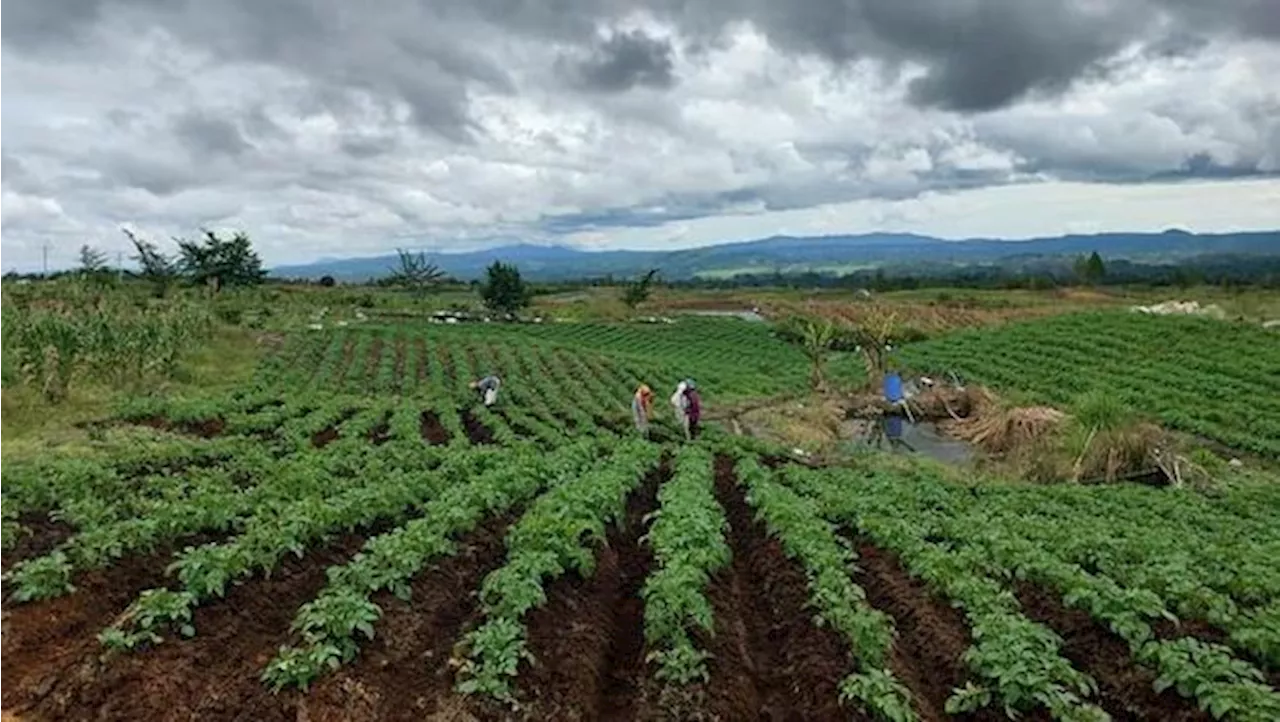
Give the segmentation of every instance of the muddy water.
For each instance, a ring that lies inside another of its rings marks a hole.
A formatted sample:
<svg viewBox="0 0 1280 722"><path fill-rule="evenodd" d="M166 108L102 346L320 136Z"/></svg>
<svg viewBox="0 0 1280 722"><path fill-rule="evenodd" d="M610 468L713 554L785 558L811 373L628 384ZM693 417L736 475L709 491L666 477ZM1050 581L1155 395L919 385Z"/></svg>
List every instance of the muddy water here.
<svg viewBox="0 0 1280 722"><path fill-rule="evenodd" d="M976 449L968 442L945 436L933 422L923 421L914 423L904 418L885 417L866 420L865 430L855 436L855 442L899 453L918 453L948 464L963 465L973 460L977 454Z"/></svg>

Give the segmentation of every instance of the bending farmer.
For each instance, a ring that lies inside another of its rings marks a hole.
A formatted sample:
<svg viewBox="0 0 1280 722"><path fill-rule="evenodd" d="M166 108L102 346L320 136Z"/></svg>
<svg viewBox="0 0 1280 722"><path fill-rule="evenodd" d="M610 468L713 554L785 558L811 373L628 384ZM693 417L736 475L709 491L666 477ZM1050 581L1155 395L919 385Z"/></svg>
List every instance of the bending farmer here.
<svg viewBox="0 0 1280 722"><path fill-rule="evenodd" d="M499 378L492 374L470 384L470 388L475 389L481 392L484 404L487 407L492 406L496 401L501 382Z"/></svg>
<svg viewBox="0 0 1280 722"><path fill-rule="evenodd" d="M633 418L637 429L643 437L648 438L648 427L651 414L654 395L650 387L646 384L641 384L633 396L632 408Z"/></svg>

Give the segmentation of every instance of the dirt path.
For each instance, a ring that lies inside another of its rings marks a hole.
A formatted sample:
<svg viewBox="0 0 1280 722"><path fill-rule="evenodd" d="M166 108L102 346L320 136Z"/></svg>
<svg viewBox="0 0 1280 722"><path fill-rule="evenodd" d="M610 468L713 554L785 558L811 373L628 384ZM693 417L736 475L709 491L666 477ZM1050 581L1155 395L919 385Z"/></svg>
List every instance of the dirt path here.
<svg viewBox="0 0 1280 722"><path fill-rule="evenodd" d="M1206 721L1212 718L1197 708L1194 702L1180 696L1173 689L1157 694L1153 687L1157 674L1135 663L1125 642L1085 612L1066 608L1056 594L1050 590L1022 581L1016 588L1016 594L1027 616L1054 629L1064 639L1063 654L1077 668L1093 677L1099 684L1099 704L1116 720L1159 720L1163 722Z"/></svg>
<svg viewBox="0 0 1280 722"><path fill-rule="evenodd" d="M731 566L714 579L707 593L715 609L716 633L703 641L712 655L705 703L711 716L726 720L864 720L856 710L840 707L837 688L838 681L850 671L851 665L846 646L834 631L812 624L813 610L807 606L808 592L805 575L798 565L786 557L777 541L767 536L763 525L753 520L753 515L735 481L731 458L720 456L715 461L717 496L725 510L731 527L729 538L734 557Z"/></svg>
<svg viewBox="0 0 1280 722"><path fill-rule="evenodd" d="M458 553L421 572L412 583L412 595L408 603L386 594L374 600L384 610L373 640L365 643L359 656L349 665L320 680L307 697L298 700L295 719L304 722L360 722L409 720L420 722L435 713L442 701L450 700L453 680L449 664L454 648L468 626L475 624L478 614L478 599L475 593L484 577L502 563L505 551L503 538L514 516L493 517L458 542Z"/></svg>
<svg viewBox="0 0 1280 722"><path fill-rule="evenodd" d="M931 594L924 583L910 577L897 559L890 553L862 541L857 545L859 557L854 579L865 591L871 604L892 617L898 634L889 662L891 670L911 690L917 712L923 722L939 722L943 720L977 720L997 722L1006 718L993 707L970 715L949 716L945 712L945 702L955 688L962 687L970 678L961 657L972 644L971 633L962 613ZM1048 719L1047 712L1042 711L1037 715L1024 716L1023 719Z"/></svg>
<svg viewBox="0 0 1280 722"><path fill-rule="evenodd" d="M644 517L657 507L656 489L671 476L670 459L666 457L658 468L647 474L641 487L629 498L623 523L610 529L606 545L598 552L595 574L586 581L574 574L560 578L548 588L548 603L530 614L528 620L530 649L539 664L522 668L518 679L522 698L528 700L531 718L551 720L635 720L645 673L643 629L644 606L639 593L652 561L652 551L639 541L645 530Z"/></svg>

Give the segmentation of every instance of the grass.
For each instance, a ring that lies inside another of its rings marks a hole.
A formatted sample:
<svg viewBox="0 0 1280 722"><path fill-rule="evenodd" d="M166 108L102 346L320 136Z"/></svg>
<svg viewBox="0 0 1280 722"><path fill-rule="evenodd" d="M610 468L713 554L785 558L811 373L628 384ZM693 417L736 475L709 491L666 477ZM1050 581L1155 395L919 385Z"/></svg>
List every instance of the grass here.
<svg viewBox="0 0 1280 722"><path fill-rule="evenodd" d="M52 405L46 402L37 390L23 386L2 389L3 414L2 429L4 443L1 453L4 460L22 459L57 448L62 452L75 453L95 447L90 432L81 425L107 416L118 401L139 394L138 390L97 383L77 383L72 386L68 398L61 403ZM259 335L243 329L225 327L217 330L210 342L184 359L177 380L157 383L146 391L150 393L178 396L188 393L230 391L249 380L265 348L259 341Z"/></svg>

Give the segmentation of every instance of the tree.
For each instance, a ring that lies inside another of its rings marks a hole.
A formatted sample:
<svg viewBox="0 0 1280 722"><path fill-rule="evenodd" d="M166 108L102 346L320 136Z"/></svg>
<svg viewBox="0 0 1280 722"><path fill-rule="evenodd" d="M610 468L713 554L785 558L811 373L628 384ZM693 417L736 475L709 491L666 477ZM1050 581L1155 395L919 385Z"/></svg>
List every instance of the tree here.
<svg viewBox="0 0 1280 722"><path fill-rule="evenodd" d="M423 299L428 293L437 289L440 282L445 276L444 272L435 264L428 262L425 252L415 254L403 249L397 249L399 260L399 268L392 268L392 273L388 280L389 283L403 287L412 293L417 300Z"/></svg>
<svg viewBox="0 0 1280 722"><path fill-rule="evenodd" d="M86 244L80 247L79 252L80 272L87 277L96 275L105 271L107 262L105 253Z"/></svg>
<svg viewBox="0 0 1280 722"><path fill-rule="evenodd" d="M532 297L531 291L521 278L518 268L513 264L506 264L496 261L486 269L486 280L481 285L479 291L485 305L492 310L504 313L511 314L529 305Z"/></svg>
<svg viewBox="0 0 1280 722"><path fill-rule="evenodd" d="M1106 273L1105 263L1099 254L1095 251L1087 257L1082 256L1077 259L1074 265L1074 269L1078 279L1089 285L1095 285L1103 279Z"/></svg>
<svg viewBox="0 0 1280 722"><path fill-rule="evenodd" d="M114 279L107 265L107 257L105 253L86 244L79 249L79 266L77 273L81 279L91 286L100 288L112 285Z"/></svg>
<svg viewBox="0 0 1280 722"><path fill-rule="evenodd" d="M648 300L652 291L651 287L659 269L650 270L636 281L628 284L625 288L621 300L633 311L641 304Z"/></svg>
<svg viewBox="0 0 1280 722"><path fill-rule="evenodd" d="M334 277L330 275L325 275L320 278L318 282L320 286L325 287L332 287L336 286L336 281Z"/></svg>
<svg viewBox="0 0 1280 722"><path fill-rule="evenodd" d="M224 287L258 285L267 274L246 233L237 232L229 239L219 237L215 232L206 230L202 241L177 239L180 257L178 266L194 283L207 285L215 292Z"/></svg>
<svg viewBox="0 0 1280 722"><path fill-rule="evenodd" d="M140 265L140 277L152 284L154 297L163 298L167 295L168 290L176 279L178 274L177 264L173 258L161 252L154 243L138 237L128 229L122 230L134 246L137 254L130 258Z"/></svg>
<svg viewBox="0 0 1280 722"><path fill-rule="evenodd" d="M829 320L824 318L805 318L797 322L801 345L811 364L810 384L814 391L823 391L826 385L825 368L827 357L837 336L836 326Z"/></svg>

